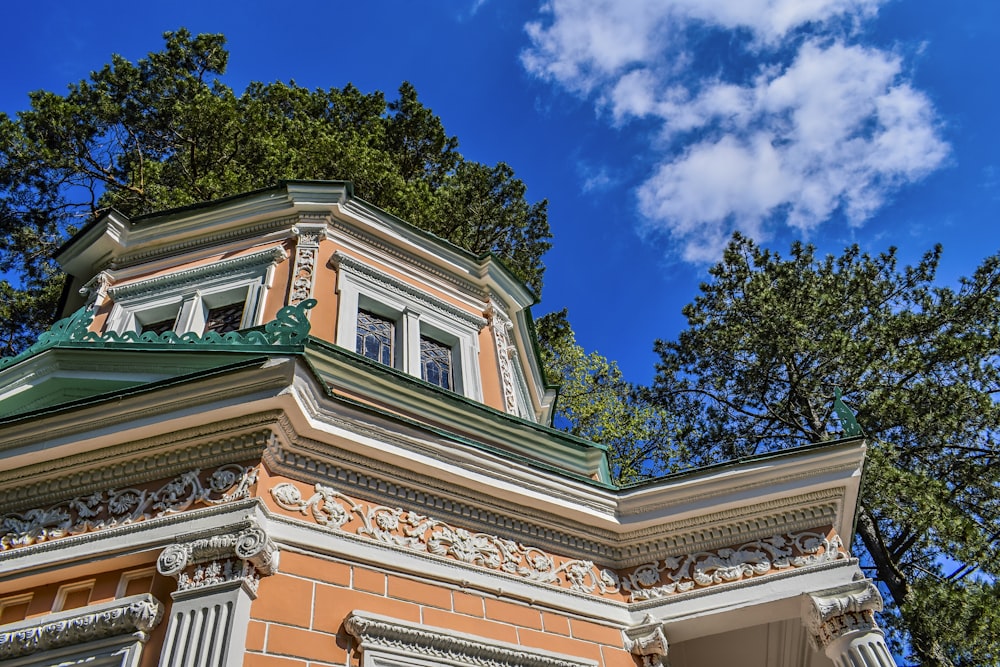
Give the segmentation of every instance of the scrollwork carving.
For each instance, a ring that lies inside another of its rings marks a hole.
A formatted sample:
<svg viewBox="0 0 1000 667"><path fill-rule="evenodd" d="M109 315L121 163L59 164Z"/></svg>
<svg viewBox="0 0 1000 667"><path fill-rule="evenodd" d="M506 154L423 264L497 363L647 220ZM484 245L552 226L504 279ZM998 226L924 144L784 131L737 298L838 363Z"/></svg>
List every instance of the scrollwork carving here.
<svg viewBox="0 0 1000 667"><path fill-rule="evenodd" d="M315 269L318 255L319 245L323 232L318 229L311 229L301 228L297 226L292 231L298 236L291 288L289 298L289 305L296 305L312 297Z"/></svg>
<svg viewBox="0 0 1000 667"><path fill-rule="evenodd" d="M369 506L359 503L328 486L316 484L314 494L306 500L294 484L282 483L270 489L272 497L280 508L311 516L319 524L331 530L346 531L394 546L452 559L471 565L497 570L537 582L564 586L580 593L606 592L607 588L594 564L586 560L568 560L560 562L540 549L496 536L451 526L445 522L407 510L382 506Z"/></svg>
<svg viewBox="0 0 1000 667"><path fill-rule="evenodd" d="M630 601L647 600L684 592L697 588L738 581L763 575L773 571L795 568L846 558L840 537L811 531L805 531L771 537L746 543L734 548L725 548L668 558L639 566L627 574L620 575L610 570L602 571L607 588L619 588L630 596Z"/></svg>
<svg viewBox="0 0 1000 667"><path fill-rule="evenodd" d="M249 497L252 484L256 481L256 469L227 463L203 478L200 470L196 469L183 473L156 490L134 488L114 489L74 498L43 509L34 509L0 515L0 551L26 546L66 536L90 532L182 512L199 505L207 506L218 505Z"/></svg>
<svg viewBox="0 0 1000 667"><path fill-rule="evenodd" d="M183 591L224 583L241 580L255 593L261 576L271 575L277 570L279 551L261 527L254 523L239 532L222 534L167 546L157 559L157 570L161 575L174 577L178 583L178 590Z"/></svg>

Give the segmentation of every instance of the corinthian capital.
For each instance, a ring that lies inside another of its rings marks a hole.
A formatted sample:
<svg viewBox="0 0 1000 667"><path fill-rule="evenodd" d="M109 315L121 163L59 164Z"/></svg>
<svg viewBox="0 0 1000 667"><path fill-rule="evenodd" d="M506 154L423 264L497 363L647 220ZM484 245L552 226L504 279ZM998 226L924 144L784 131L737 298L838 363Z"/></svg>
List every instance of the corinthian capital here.
<svg viewBox="0 0 1000 667"><path fill-rule="evenodd" d="M838 588L807 594L803 602L803 618L810 632L810 638L816 650L823 650L832 642L848 634L858 632L881 632L874 620L874 612L882 610L883 602L878 590L870 580L862 580Z"/></svg>

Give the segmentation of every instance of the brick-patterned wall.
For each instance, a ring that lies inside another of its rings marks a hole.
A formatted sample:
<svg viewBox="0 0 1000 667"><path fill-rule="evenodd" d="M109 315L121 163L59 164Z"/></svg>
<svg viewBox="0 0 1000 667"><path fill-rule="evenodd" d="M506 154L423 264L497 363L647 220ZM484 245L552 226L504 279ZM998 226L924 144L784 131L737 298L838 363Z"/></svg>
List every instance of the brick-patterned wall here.
<svg viewBox="0 0 1000 667"><path fill-rule="evenodd" d="M547 650L596 661L601 667L635 667L635 660L623 647L622 633L617 628L568 616L525 603L431 582L425 582L358 565L351 565L283 549L279 573L261 580L258 598L252 606L245 667L292 667L357 666L358 654L352 650L354 639L343 629L343 622L354 609L509 643Z"/></svg>

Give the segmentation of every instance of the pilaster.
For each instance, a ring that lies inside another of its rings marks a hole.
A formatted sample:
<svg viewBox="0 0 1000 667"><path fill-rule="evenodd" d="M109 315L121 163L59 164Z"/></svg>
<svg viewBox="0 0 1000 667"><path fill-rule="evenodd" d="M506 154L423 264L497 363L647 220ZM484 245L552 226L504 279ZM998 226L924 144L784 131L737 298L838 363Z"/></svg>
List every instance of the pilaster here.
<svg viewBox="0 0 1000 667"><path fill-rule="evenodd" d="M160 664L165 667L237 667L242 664L251 603L255 599L260 576L269 576L277 570L279 553L276 546L258 525L252 524L243 530L169 545L156 560L159 573L177 579L178 588L172 595L174 602L171 609Z"/></svg>

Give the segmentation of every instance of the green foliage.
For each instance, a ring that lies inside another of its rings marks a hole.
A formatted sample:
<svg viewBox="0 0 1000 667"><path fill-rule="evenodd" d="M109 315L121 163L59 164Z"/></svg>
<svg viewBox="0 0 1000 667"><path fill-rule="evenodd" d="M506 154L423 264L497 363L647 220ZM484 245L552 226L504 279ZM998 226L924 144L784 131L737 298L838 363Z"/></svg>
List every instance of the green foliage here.
<svg viewBox="0 0 1000 667"><path fill-rule="evenodd" d="M688 447L694 463L702 463L835 438L839 432L832 411L834 391L839 386L872 443L857 530L865 566L870 566L888 594L893 627L925 665L994 664L1000 647L996 552L1000 535L999 408L994 398L1000 387L1000 257L991 257L955 289L934 285L940 247L928 252L916 266L898 269L895 249L873 257L851 246L840 257L816 257L813 246L794 244L788 259L762 249L746 238L736 236L697 297L684 311L689 327L674 341L657 341L660 363L653 393L666 405L683 395L697 398L701 405Z"/></svg>
<svg viewBox="0 0 1000 667"><path fill-rule="evenodd" d="M540 293L544 267L541 260L550 239L545 202L528 203L525 186L505 163L490 166L465 160L458 152L458 139L447 134L439 117L421 103L413 86L403 82L397 99L388 101L382 92L363 93L354 87L309 90L292 83L251 83L240 96L222 82L228 59L223 35L192 35L184 29L165 34L165 48L133 63L119 56L63 94L39 91L30 95L30 107L12 119L0 114L0 255L12 279L9 308L29 304L59 276L47 259L72 229L109 205L130 216L210 200L271 185L282 179L352 180L360 197L476 254L494 253L522 280ZM52 319L51 302L33 309L41 317L7 324L0 336L9 343L8 353L23 346L24 338Z"/></svg>
<svg viewBox="0 0 1000 667"><path fill-rule="evenodd" d="M626 382L616 363L595 352L587 353L577 343L564 310L543 316L535 322L543 364L548 377L561 383L556 409L556 425L579 437L609 445L612 473L616 481L623 484L674 471L682 464L685 452L682 444L688 428L683 410L670 410L649 401L644 393Z"/></svg>

